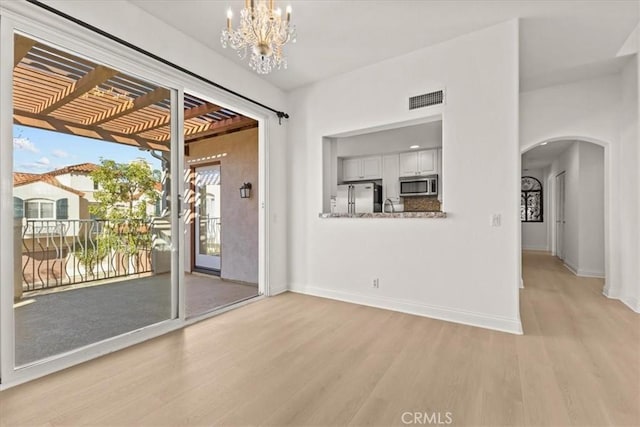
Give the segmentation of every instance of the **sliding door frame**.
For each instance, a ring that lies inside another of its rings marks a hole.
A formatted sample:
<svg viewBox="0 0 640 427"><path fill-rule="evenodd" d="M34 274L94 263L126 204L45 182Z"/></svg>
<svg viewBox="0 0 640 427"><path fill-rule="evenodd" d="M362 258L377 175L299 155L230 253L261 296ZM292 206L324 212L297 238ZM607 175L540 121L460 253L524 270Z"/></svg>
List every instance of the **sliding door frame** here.
<svg viewBox="0 0 640 427"><path fill-rule="evenodd" d="M259 237L258 260L258 289L259 295L270 296L268 258L267 242L269 242L269 230L267 218L267 204L269 188L268 158L269 144L268 132L269 128L269 115L263 111L258 111L252 104L246 103L245 105L233 103L234 97L199 81L195 81L185 87L184 92L214 104L228 108L242 115L258 121L258 178L259 182L257 194L258 200L258 233ZM216 163L217 162L206 161L193 163L188 165L185 162L185 170L195 167L204 166ZM190 251L194 252L193 241L195 233L191 232ZM191 319L201 320L201 315ZM195 266L190 259L191 267ZM208 313L203 317L209 317ZM193 259L193 254L189 257ZM190 190L191 186L187 184Z"/></svg>
<svg viewBox="0 0 640 427"><path fill-rule="evenodd" d="M172 264L170 297L171 311L168 319L116 336L22 366L17 367L15 361L16 338L15 333L15 315L13 307L15 266L14 252L13 213L9 210L12 197L13 145L4 143L0 145L2 195L0 201L2 205L0 229L0 250L7 265L0 269L0 363L2 386L17 384L116 350L180 327L178 296L179 283L183 283L178 242L172 242L171 259ZM2 141L10 141L13 136L13 56L14 34L20 34L53 46L58 49L99 64L107 65L119 71L168 88L171 100L170 141L171 162L170 171L171 176L181 177L182 171L179 154L183 149L182 128L180 118L182 97L175 82L164 79L155 71L133 66L125 61L121 61L112 53L90 45L78 46L63 39L38 23L11 19L3 15L0 33L0 43L3 47L2 55L0 91L3 95L0 121L2 129ZM181 235L178 209L171 209L171 226L177 236ZM181 194L179 179L171 180L171 196L175 201L172 206L178 205L177 201Z"/></svg>
<svg viewBox="0 0 640 427"><path fill-rule="evenodd" d="M184 91L213 100L219 105L257 120L259 127L259 176L263 184L259 186L259 289L262 294L269 296L267 241L269 235L266 204L268 192L268 126L270 113L262 108L118 44L86 29L70 23L62 18L24 2L4 2L0 8L0 141L0 194L0 267L0 390L43 376L186 326L194 321L219 314L215 311L196 319L186 320L184 279L185 265L184 219L190 208L184 201L184 137L182 132L184 119ZM13 36L15 32L54 46L60 49L169 88L171 93L171 165L172 229L179 238L172 241L171 302L171 319L40 361L24 367L15 368L15 336L13 302L13 213L12 196L13 146L6 143L13 135L13 97L12 88L13 66Z"/></svg>

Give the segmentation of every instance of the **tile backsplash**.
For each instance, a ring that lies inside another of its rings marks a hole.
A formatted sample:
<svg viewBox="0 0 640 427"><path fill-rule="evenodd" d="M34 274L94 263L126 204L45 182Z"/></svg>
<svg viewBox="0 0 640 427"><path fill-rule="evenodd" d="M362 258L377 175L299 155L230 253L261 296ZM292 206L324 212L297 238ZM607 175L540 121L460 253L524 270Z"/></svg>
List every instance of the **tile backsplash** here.
<svg viewBox="0 0 640 427"><path fill-rule="evenodd" d="M440 201L437 198L437 196L417 196L413 197L407 197L403 198L405 212L417 212L440 211L441 209Z"/></svg>

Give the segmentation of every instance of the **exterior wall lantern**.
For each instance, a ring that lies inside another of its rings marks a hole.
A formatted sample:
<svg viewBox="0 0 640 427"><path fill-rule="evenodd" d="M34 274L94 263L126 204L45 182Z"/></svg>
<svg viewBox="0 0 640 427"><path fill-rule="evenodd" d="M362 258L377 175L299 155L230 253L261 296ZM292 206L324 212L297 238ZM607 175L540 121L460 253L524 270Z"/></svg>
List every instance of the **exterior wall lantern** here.
<svg viewBox="0 0 640 427"><path fill-rule="evenodd" d="M251 194L251 190L252 186L251 183L244 183L240 188L240 197L243 198L250 198Z"/></svg>

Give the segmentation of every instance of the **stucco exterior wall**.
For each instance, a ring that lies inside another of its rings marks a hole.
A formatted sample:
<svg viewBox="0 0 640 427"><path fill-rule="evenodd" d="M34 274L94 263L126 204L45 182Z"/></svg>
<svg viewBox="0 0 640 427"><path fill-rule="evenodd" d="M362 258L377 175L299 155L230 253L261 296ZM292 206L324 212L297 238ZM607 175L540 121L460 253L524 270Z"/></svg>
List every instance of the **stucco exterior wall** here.
<svg viewBox="0 0 640 427"><path fill-rule="evenodd" d="M258 191L259 187L258 172L258 128L247 130L204 140L189 145L189 154L186 161L222 155L214 161L219 161L221 170L221 244L222 248L221 265L221 278L251 283L258 283L258 259L259 237L258 222L259 218ZM187 269L191 264L192 239L191 232L191 224L187 224L187 238L185 244ZM239 189L245 181L252 184L251 197L247 199L241 199ZM187 165L194 166L211 163L211 159Z"/></svg>

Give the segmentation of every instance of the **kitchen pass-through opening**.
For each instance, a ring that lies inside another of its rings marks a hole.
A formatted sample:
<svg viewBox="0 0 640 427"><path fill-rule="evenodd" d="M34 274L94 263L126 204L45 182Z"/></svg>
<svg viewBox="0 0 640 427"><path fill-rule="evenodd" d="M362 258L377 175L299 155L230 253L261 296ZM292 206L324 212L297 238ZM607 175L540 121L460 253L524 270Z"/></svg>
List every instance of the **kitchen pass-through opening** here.
<svg viewBox="0 0 640 427"><path fill-rule="evenodd" d="M363 130L343 133L323 138L323 214L352 215L408 212L442 212L442 119L439 115L428 118Z"/></svg>

